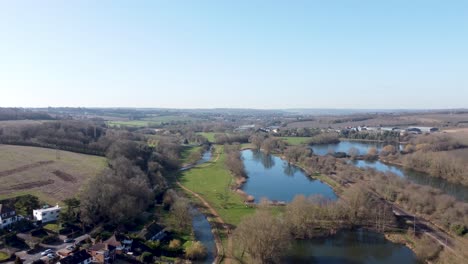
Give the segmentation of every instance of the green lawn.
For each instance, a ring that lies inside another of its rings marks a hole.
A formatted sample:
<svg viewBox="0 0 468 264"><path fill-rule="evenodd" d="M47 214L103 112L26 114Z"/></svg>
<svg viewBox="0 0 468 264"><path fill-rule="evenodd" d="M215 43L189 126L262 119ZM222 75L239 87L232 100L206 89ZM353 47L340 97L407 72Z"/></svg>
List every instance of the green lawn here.
<svg viewBox="0 0 468 264"><path fill-rule="evenodd" d="M215 141L214 135L219 133L209 132L198 132L197 134L204 136L208 141L214 143Z"/></svg>
<svg viewBox="0 0 468 264"><path fill-rule="evenodd" d="M225 168L224 163L225 157L222 146L216 146L216 152L220 153L220 157L216 160L217 153L215 155L213 161L210 162L183 172L179 177L180 182L185 186L204 197L217 211L226 223L237 225L243 216L253 213L255 209L247 207L243 204L243 199L240 195L229 190L229 186L233 180L233 178L229 171Z"/></svg>
<svg viewBox="0 0 468 264"><path fill-rule="evenodd" d="M56 223L48 223L50 224L46 224L44 227L44 229L52 231L58 233L60 230L60 226Z"/></svg>
<svg viewBox="0 0 468 264"><path fill-rule="evenodd" d="M187 164L192 163L197 161L191 160L190 159L190 155L195 152L200 151L201 147L202 146L184 146L181 154L181 158L182 164Z"/></svg>
<svg viewBox="0 0 468 264"><path fill-rule="evenodd" d="M298 145L307 143L311 138L309 137L282 137L280 138L284 140L290 145Z"/></svg>
<svg viewBox="0 0 468 264"><path fill-rule="evenodd" d="M0 261L4 261L8 259L9 259L9 254L8 254L4 252L0 251Z"/></svg>

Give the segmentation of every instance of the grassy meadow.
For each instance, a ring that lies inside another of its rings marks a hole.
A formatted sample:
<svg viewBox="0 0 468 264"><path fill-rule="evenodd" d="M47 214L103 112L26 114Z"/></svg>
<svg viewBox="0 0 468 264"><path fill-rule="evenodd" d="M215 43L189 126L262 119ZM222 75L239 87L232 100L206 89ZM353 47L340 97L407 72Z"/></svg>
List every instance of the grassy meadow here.
<svg viewBox="0 0 468 264"><path fill-rule="evenodd" d="M196 134L202 135L204 137L210 142L214 143L215 142L215 138L214 136L218 133L210 132L199 132Z"/></svg>
<svg viewBox="0 0 468 264"><path fill-rule="evenodd" d="M229 187L233 180L231 173L225 168L224 163L225 157L222 146L216 146L216 153L211 161L181 173L179 180L184 186L199 194L212 205L226 223L237 225L243 216L253 213L255 209L245 206L242 197L238 194L229 190Z"/></svg>
<svg viewBox="0 0 468 264"><path fill-rule="evenodd" d="M288 143L290 145L298 145L307 143L311 138L309 137L281 137L281 139L282 139Z"/></svg>

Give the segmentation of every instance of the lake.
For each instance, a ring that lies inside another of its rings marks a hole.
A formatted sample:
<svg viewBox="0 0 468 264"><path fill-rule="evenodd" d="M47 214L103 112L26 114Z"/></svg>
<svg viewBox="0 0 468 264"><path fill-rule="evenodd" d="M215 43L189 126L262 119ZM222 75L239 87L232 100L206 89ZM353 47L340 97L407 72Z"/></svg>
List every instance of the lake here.
<svg viewBox="0 0 468 264"><path fill-rule="evenodd" d="M393 243L385 239L383 235L365 230L343 231L333 236L308 240L295 241L287 255L281 262L290 264L303 263L331 264L336 263L354 264L363 263L369 264L376 263L387 263L410 264L418 263L415 255L410 249L403 245ZM320 195L336 201L337 196L329 186L317 180L310 179L302 170L275 156L252 150L243 150L242 156L246 171L249 177L243 187L244 192L255 196L258 201L262 196L272 200L291 201L297 194L312 195Z"/></svg>
<svg viewBox="0 0 468 264"><path fill-rule="evenodd" d="M379 151L384 147L390 143L373 142L361 141L341 141L338 143L329 144L311 145L314 154L323 156L329 153L342 152L348 153L351 148L354 148L358 150L360 155L364 155L367 154L370 148L375 147ZM402 149L404 145L392 144L401 149Z"/></svg>
<svg viewBox="0 0 468 264"><path fill-rule="evenodd" d="M422 185L427 185L439 189L445 193L454 196L457 200L468 202L468 187L460 184L451 183L441 178L431 176L425 173L412 170L409 170L399 166L387 164L385 164L380 161L371 161L358 160L354 161L351 161L351 163L358 167L363 168L370 167L382 172L389 172L393 173L414 183Z"/></svg>
<svg viewBox="0 0 468 264"><path fill-rule="evenodd" d="M336 195L331 187L321 181L310 178L299 168L276 156L265 154L264 152L251 150L245 150L241 152L243 161L248 178L246 182L241 189L249 195L253 195L258 203L262 197L269 200L273 200L289 202L298 194L302 194L306 196L315 195L319 195L332 200L338 199Z"/></svg>
<svg viewBox="0 0 468 264"><path fill-rule="evenodd" d="M387 164L385 164L379 161L370 161L358 160L351 163L361 168L369 167L381 172L391 172L414 183L422 185L427 185L439 189L445 193L453 196L460 201L468 201L468 187L458 184L451 183L441 178L431 176L426 173L405 169L399 166ZM340 141L342 142L332 144L312 145L311 147L314 153L318 155L326 155L332 151L348 153L351 148L353 147L359 150L360 154L366 154L371 147L375 147L380 151L384 146L389 144L376 142L354 141ZM402 145L400 145L400 149L402 149Z"/></svg>
<svg viewBox="0 0 468 264"><path fill-rule="evenodd" d="M395 263L402 264L409 264L418 263L415 255L408 247L386 240L382 234L377 233L366 230L357 230L353 231L342 231L333 236L300 241L295 242L287 256L282 261L282 263L290 264L303 263L332 264L391 264Z"/></svg>

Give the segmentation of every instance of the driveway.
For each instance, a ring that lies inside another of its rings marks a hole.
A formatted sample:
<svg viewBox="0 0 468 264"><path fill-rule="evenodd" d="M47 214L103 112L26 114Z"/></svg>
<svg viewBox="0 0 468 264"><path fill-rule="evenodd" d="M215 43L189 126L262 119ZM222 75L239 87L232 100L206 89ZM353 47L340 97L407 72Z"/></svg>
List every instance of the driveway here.
<svg viewBox="0 0 468 264"><path fill-rule="evenodd" d="M22 263L26 264L30 264L36 260L37 260L43 257L40 253L47 249L51 249L55 252L60 251L58 250L64 249L68 246L76 244L86 239L90 236L87 234L75 238L75 242L69 243L64 243L57 245L50 245L40 244L41 249L29 253L26 251L20 251L16 253L16 256L20 257L24 262Z"/></svg>

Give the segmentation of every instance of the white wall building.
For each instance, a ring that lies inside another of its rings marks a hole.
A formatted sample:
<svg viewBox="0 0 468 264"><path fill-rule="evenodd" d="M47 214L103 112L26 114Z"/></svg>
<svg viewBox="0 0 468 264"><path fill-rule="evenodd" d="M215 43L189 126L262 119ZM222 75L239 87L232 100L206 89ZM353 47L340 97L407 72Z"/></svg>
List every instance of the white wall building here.
<svg viewBox="0 0 468 264"><path fill-rule="evenodd" d="M16 211L14 209L7 206L3 204L0 204L0 229L3 229L8 227L19 220L21 218L16 215Z"/></svg>
<svg viewBox="0 0 468 264"><path fill-rule="evenodd" d="M45 223L57 220L60 214L61 207L58 206L60 205L55 205L57 206L52 207L34 210L33 211L33 215L34 219L38 221L42 221L42 223Z"/></svg>

